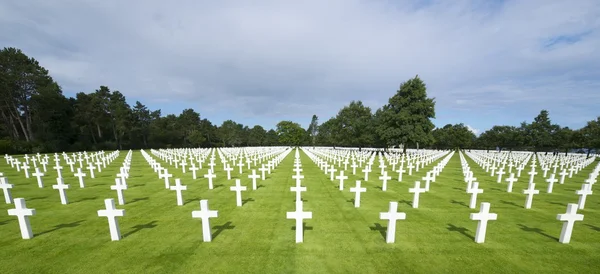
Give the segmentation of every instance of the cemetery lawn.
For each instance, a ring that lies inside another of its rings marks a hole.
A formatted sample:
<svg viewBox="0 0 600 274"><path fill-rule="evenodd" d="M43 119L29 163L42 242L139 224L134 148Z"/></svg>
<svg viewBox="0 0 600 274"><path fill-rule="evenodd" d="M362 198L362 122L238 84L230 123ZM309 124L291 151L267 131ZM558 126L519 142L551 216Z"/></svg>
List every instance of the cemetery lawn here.
<svg viewBox="0 0 600 274"><path fill-rule="evenodd" d="M116 208L125 209L125 216L118 219L123 240L111 243L106 218L97 216L97 210L104 209L104 199L118 197L110 188L125 156L126 150L106 169L96 175L96 179L85 178L87 188L81 189L66 164L63 174L66 183L72 185L67 194L70 204L61 206L58 191L51 188L55 183L56 172L49 168L44 179L44 189L38 189L35 177L28 179L1 160L0 169L14 186L13 198L26 198L27 207L36 209L36 215L30 218L35 238L28 240L21 239L16 217L7 215L7 210L15 206L2 203L0 207L0 267L3 273L405 273L597 273L600 266L600 193L589 196L584 211L584 220L576 223L570 245L557 243L562 224L555 216L566 211L567 203L577 203L578 197L575 193L596 163L592 164L571 179L565 178L565 185L555 184L554 193L548 194L540 173L536 178L536 187L541 193L534 197L532 209L523 209L528 176L524 170L512 193L506 193L506 183L499 184L467 157L484 193L479 195L478 202L491 202L491 212L498 214L498 220L489 222L485 244L476 244L473 240L477 222L469 220L469 214L480 210L468 209L470 195L466 193L457 152L428 192L421 195L419 209L410 207L413 196L407 190L434 165L430 165L397 183L397 172L389 173L395 180L388 183L387 193L380 189L378 161L374 163L368 182L362 182L368 192L362 193L361 208L355 208L349 188L362 178L362 172L353 177L351 167L345 172L349 177L343 192L302 152L303 184L309 190L302 193L305 211L313 211L313 219L305 220L304 243L295 244L294 220L286 220L286 212L295 210L292 175L294 152L290 154L265 181L258 181L259 189L253 192L247 169L240 177L237 166L232 173L234 178L241 178L248 191L242 192L244 205L236 208L235 193L228 189L236 182L227 179L217 158L215 189L208 190L205 164L194 182L190 171L186 173L164 164L189 189L183 192L185 206L177 207L175 192L165 189L163 180L159 179L138 151L134 151L125 199L127 204ZM386 221L379 220L379 213L388 210L390 201L399 201L398 210L407 214L407 219L397 222L396 243L387 245L385 238ZM213 242L202 243L201 220L191 218L191 212L199 209L199 199L208 199L210 209L218 211L218 217L210 220Z"/></svg>

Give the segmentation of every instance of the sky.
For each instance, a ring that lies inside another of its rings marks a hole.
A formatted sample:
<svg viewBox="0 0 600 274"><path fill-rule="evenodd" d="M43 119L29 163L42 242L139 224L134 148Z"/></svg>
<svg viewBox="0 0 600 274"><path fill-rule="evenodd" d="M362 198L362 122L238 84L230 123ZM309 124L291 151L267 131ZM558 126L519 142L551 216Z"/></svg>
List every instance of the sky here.
<svg viewBox="0 0 600 274"><path fill-rule="evenodd" d="M291 120L307 127L314 113L324 122L353 100L360 100L374 111L385 104L397 91L401 83L417 75L426 83L428 95L436 100L436 127L463 122L478 134L496 125L518 125L523 121L531 121L543 108L549 111L552 122L576 129L600 115L600 6L597 0L444 1L428 0L409 1L375 0L232 1L84 0L0 0L0 46L19 48L39 62L61 86L65 95L72 96L79 92L92 92L102 85L123 92L132 106L138 99L152 110L161 109L163 114L177 114L186 108L192 108L217 125L229 119L251 127L257 124L272 129L280 120Z"/></svg>

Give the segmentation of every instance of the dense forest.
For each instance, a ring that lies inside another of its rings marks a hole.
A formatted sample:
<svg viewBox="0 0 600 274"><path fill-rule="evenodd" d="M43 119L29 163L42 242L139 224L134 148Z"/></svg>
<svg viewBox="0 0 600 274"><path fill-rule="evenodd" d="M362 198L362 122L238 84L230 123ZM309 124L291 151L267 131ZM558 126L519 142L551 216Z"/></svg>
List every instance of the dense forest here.
<svg viewBox="0 0 600 274"><path fill-rule="evenodd" d="M374 111L359 101L352 101L335 115L321 124L315 114L306 130L293 121L280 121L274 129L266 129L259 125L250 126L228 120L217 126L207 119L202 119L200 113L192 109L185 109L179 114L162 115L161 110L151 110L139 101L130 106L122 92L101 85L96 91L78 92L74 98L64 96L60 86L42 65L16 48L5 48L0 51L0 154L67 151L186 147L301 145L369 147L413 147L445 149L450 148L512 149L542 151L565 151L582 148L600 149L600 117L590 121L581 129L572 129L552 123L548 111L544 110L530 122L522 122L519 126L498 125L476 137L464 124L447 125L436 129L431 120L435 115L435 99L427 97L426 84L417 76L402 83L398 91L390 97L387 104Z"/></svg>

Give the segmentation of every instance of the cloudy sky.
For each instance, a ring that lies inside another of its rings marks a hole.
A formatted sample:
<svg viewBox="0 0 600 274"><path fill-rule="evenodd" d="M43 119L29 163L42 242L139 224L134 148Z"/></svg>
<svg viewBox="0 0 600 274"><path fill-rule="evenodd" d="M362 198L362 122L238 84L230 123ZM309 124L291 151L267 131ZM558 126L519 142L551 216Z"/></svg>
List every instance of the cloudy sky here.
<svg viewBox="0 0 600 274"><path fill-rule="evenodd" d="M436 126L462 122L479 132L497 124L517 125L522 121L530 121L543 109L549 110L552 120L565 126L579 127L600 114L600 6L597 0L442 1L430 0L409 1L377 0L230 1L86 0L0 0L0 45L20 48L46 67L68 97L80 92L92 92L102 84L124 93L132 105L137 100L164 113L180 113L183 108L194 108L205 118L217 123L230 119L252 126L259 124L271 129L279 120L294 120L306 126L314 113L323 122L352 100L360 100L373 109L380 107L394 94L402 82L418 74L427 83L429 95L436 98Z"/></svg>

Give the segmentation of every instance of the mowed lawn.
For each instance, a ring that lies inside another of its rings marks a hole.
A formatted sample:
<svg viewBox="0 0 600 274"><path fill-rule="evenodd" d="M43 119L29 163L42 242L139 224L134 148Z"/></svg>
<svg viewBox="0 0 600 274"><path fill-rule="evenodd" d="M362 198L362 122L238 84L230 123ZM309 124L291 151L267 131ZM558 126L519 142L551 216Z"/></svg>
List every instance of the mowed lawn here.
<svg viewBox="0 0 600 274"><path fill-rule="evenodd" d="M589 196L586 205L584 221L576 223L570 245L557 243L563 223L556 220L556 215L565 212L567 203L577 203L578 197L575 193L597 162L585 169L562 185L556 184L552 194L546 194L546 184L539 173L536 182L541 195L535 195L532 209L524 210L525 195L520 192L527 187L528 176L524 170L512 193L506 193L506 183L498 184L469 158L469 163L484 190L477 202L491 202L491 212L498 214L498 220L489 222L485 244L476 244L473 240L477 223L469 219L469 213L480 211L467 208L470 197L466 192L457 152L427 193L421 194L420 209L411 208L412 196L407 190L438 162L431 164L412 176L404 175L403 182L397 182L397 172L390 173L394 180L388 183L388 192L380 190L379 161L375 160L368 182L362 182L369 189L362 196L360 209L353 206L354 193L348 192L358 179L362 181L363 173L352 176L350 167L345 173L350 176L343 192L302 152L301 156L304 179L301 183L309 189L302 194L305 210L313 212L313 219L305 221L304 243L295 244L294 220L286 220L286 212L295 210L295 193L291 192L294 155L293 151L265 181L260 181L258 190L253 191L247 170L240 176L236 166L232 173L234 178L241 178L248 191L243 192L244 206L235 207L235 193L229 190L235 181L228 181L220 160L216 160L217 179L213 190L209 190L207 180L201 177L206 171L206 163L194 182L190 172L183 174L172 166L168 169L189 188L183 193L186 204L180 207L176 206L176 193L164 188L164 181L159 179L137 150L133 154L128 188L125 192L126 205L116 207L125 210L125 216L119 219L123 240L111 243L106 218L97 216L97 210L103 209L105 198L117 198L116 192L109 189L126 154L124 150L117 159L95 179L86 178L86 188L81 189L66 164L62 174L71 188L67 192L70 204L61 206L58 191L53 189L56 173L50 169L44 179L45 187L39 190L35 178L27 179L1 159L0 169L14 186L13 198L25 197L28 208L36 208L37 214L30 219L35 237L29 240L22 240L16 218L6 213L14 205L0 204L0 267L3 273L403 273L408 272L431 273L597 273L600 266L600 193ZM379 213L387 211L390 201L399 201L399 211L406 212L408 218L397 223L396 244L385 244L385 229L388 221L379 220ZM199 199L208 199L210 208L218 211L218 217L211 219L213 242L202 243L201 220L191 218L191 212L199 209Z"/></svg>

